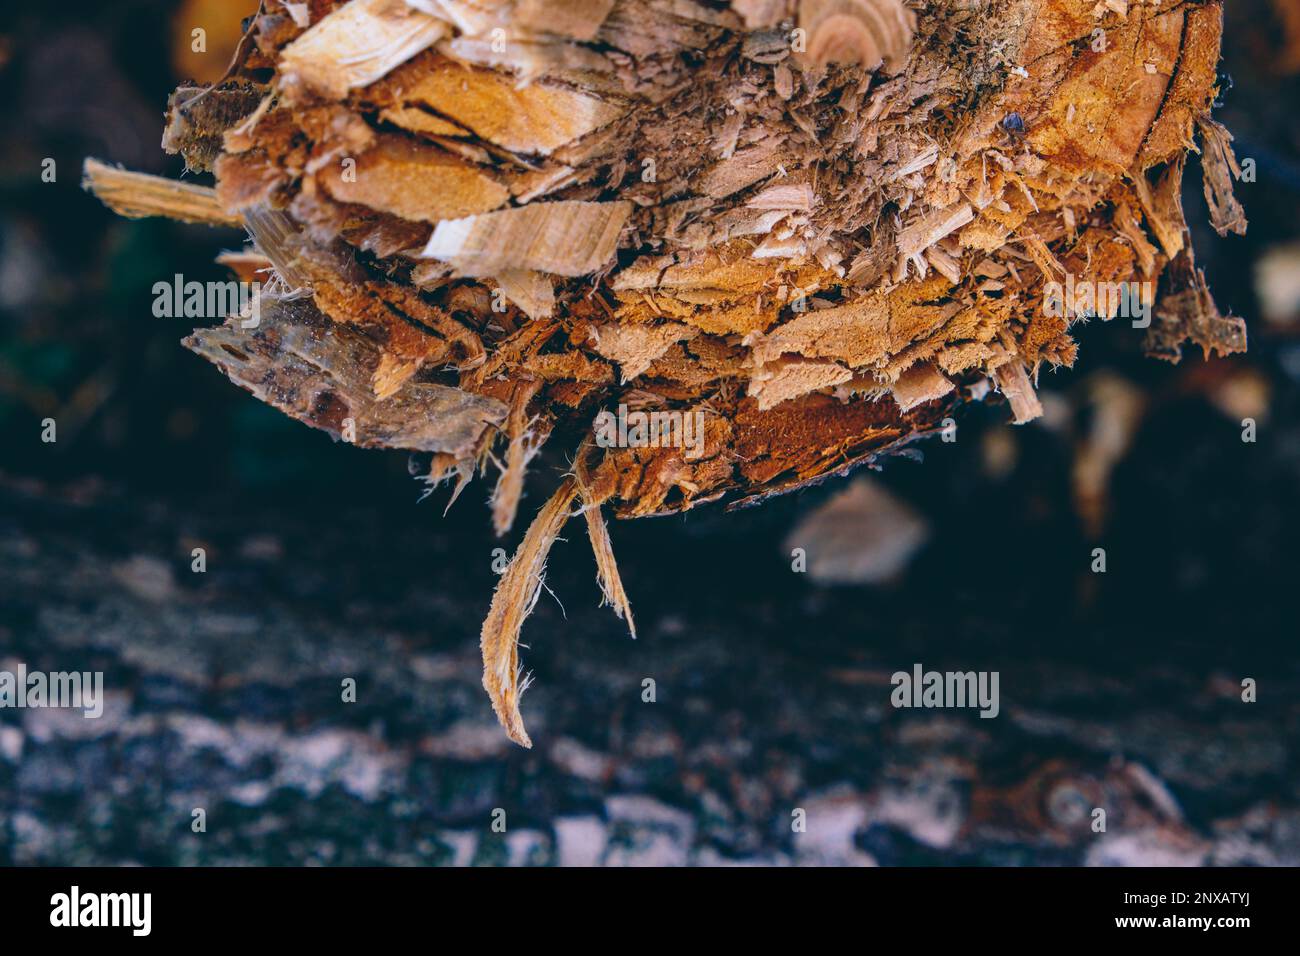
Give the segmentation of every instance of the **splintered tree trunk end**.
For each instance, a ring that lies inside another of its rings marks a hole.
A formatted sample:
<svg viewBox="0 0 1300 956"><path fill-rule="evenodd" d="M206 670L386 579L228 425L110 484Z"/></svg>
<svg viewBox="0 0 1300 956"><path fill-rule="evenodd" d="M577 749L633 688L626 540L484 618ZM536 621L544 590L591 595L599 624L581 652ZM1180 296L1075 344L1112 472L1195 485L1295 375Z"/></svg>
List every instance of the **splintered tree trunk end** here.
<svg viewBox="0 0 1300 956"><path fill-rule="evenodd" d="M338 0L304 5L263 4L228 78L212 89L182 88L172 99L164 146L215 177L213 190L164 185L94 164L88 183L116 211L246 225L256 241L231 267L272 270L258 321L197 329L185 343L254 394L300 420L361 445L430 452L432 482L499 467L492 517L499 533L512 528L529 459L548 441L583 459L535 520L500 587L484 629L485 684L512 738L527 743L519 708L518 628L536 596L546 552L578 499L586 513L605 598L632 622L599 508L624 518L674 513L720 499L739 507L871 463L945 427L961 404L1002 392L1017 424L1043 413L1033 387L1040 369L1073 364L1077 318L1131 319L1153 354L1176 361L1187 341L1221 354L1245 348L1245 326L1217 311L1194 260L1180 199L1185 156L1199 138L1212 223L1222 233L1244 231L1230 134L1211 119L1222 25L1222 3L1052 0L444 0Z"/></svg>

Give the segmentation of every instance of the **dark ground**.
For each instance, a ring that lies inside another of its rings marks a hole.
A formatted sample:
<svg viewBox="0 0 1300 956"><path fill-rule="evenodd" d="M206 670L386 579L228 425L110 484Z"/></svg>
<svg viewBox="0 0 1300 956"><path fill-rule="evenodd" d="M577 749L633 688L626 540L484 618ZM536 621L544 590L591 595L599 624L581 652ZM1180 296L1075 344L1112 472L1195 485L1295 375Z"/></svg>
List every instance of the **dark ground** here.
<svg viewBox="0 0 1300 956"><path fill-rule="evenodd" d="M967 413L955 444L926 443L924 463L895 461L876 477L925 518L931 536L903 576L885 586L823 587L790 570L786 534L843 482L730 515L718 509L610 528L641 633L635 643L599 599L585 534L576 522L551 557L547 594L523 632L536 682L523 701L536 749L519 750L500 733L479 683L477 633L495 582L491 537L481 481L442 519L445 491L422 503L402 456L338 445L258 404L177 343L188 329L150 314L151 283L172 274L221 279L211 256L242 238L168 223L116 221L76 188L81 157L93 154L152 172L177 172L156 146L166 90L169 3L148 1L11 14L0 35L0 99L18 136L0 160L0 668L103 670L110 701L99 721L53 710L0 710L0 863L832 863L1300 863L1300 671L1294 608L1300 511L1300 340L1291 326L1261 320L1251 270L1263 252L1300 236L1300 138L1289 113L1298 81L1278 71L1279 32L1260 2L1233 6L1225 70L1235 80L1217 117L1238 135L1238 155L1257 158L1260 181L1237 187L1252 224L1245 239L1198 231L1195 244L1221 308L1247 317L1251 354L1207 363L1193 353L1177 368L1140 357L1135 333L1118 322L1082 329L1080 365L1042 378L1050 416L1019 430L996 403ZM1111 479L1106 524L1085 531L1070 482L1103 372L1139 390L1147 411ZM928 669L1001 671L1001 715L892 709L888 675L919 662ZM1247 383L1258 407L1259 441L1244 444L1231 387ZM542 461L524 516L538 507L560 461ZM1205 222L1197 170L1189 170L1188 220ZM40 420L58 419L58 443L40 442ZM58 160L58 183L39 182L43 157ZM207 548L208 572L190 572L191 548ZM340 680L356 678L358 702L340 702ZM1107 809L1107 832L1091 832L1092 807ZM1088 570L1096 546L1107 549L1107 573ZM1258 702L1241 702L1242 679L1258 681ZM206 809L207 832L191 833L192 810ZM506 810L507 833L490 832L494 808ZM796 807L807 811L807 833L790 829ZM642 702L642 679L656 680L657 701Z"/></svg>

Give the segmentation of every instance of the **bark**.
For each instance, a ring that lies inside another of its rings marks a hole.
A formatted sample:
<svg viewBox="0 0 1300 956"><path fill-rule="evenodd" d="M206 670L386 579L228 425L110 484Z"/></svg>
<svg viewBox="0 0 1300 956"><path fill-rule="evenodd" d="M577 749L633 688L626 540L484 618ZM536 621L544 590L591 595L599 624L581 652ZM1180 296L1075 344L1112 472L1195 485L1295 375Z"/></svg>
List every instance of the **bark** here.
<svg viewBox="0 0 1300 956"><path fill-rule="evenodd" d="M1300 864L1300 776L1293 756L1300 695L1281 607L1273 610L1277 663L1265 666L1210 613L1177 632L1075 628L1081 610L1024 573L989 576L980 602L941 601L943 613L899 613L905 604L935 605L931 578L919 576L901 596L855 591L809 592L801 575L774 576L737 608L704 575L644 576L641 636L634 647L612 639L594 603L570 602L566 619L548 597L538 627L565 637L538 643L533 656L548 678L528 698L537 745L526 753L506 741L481 698L472 622L480 603L470 587L392 586L405 570L462 553L475 521L460 515L441 525L400 520L407 507L334 509L324 522L315 507L271 507L238 495L183 508L78 487L69 494L0 481L0 509L20 521L0 523L0 604L9 626L0 669L103 670L106 702L100 719L48 708L0 711L0 863L25 865L806 864L954 865ZM941 669L973 667L971 637L1016 643L978 658L1001 671L1002 712L995 721L952 710L894 710L889 674L917 660ZM1134 465L1163 487L1170 460L1185 474L1213 456L1213 438L1165 457L1145 452ZM587 571L572 541L548 582L559 593L578 590ZM1039 635L1008 627L1006 608L1027 608L1059 620ZM891 640L842 639L845 623L884 616ZM744 536L757 553L780 554L771 528ZM1261 702L1240 702L1240 675L1260 675ZM1171 605L1196 601L1197 585L1155 593ZM208 572L191 574L190 547L208 548ZM1199 544L1186 538L1166 562L1194 560ZM644 548L624 563L641 569L666 551ZM1107 832L1093 832L1090 807L1107 809ZM658 701L642 701L642 676L657 680ZM1204 505L1229 508L1234 498L1207 490ZM342 679L356 679L357 703L341 701ZM493 832L494 807L507 810L508 833ZM207 832L192 833L193 809L206 809ZM806 832L791 831L794 809L806 811ZM1152 514L1143 493L1127 504Z"/></svg>

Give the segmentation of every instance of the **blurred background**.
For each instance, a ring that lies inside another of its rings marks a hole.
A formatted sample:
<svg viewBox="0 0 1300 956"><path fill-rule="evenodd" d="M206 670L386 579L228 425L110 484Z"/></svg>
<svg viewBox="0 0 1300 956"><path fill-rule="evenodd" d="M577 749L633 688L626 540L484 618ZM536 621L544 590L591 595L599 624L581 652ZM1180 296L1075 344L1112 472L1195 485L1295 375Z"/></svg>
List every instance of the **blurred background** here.
<svg viewBox="0 0 1300 956"><path fill-rule="evenodd" d="M1198 166L1189 165L1185 202L1198 256L1220 308L1247 319L1250 354L1206 361L1193 349L1177 367L1141 356L1139 334L1120 321L1079 327L1079 365L1040 378L1045 418L1018 429L998 402L966 410L955 443L926 442L918 456L746 510L612 524L611 534L639 627L637 642L599 601L589 549L576 523L551 555L546 592L522 634L535 683L523 702L535 749L507 742L479 685L478 632L495 584L492 549L518 544L493 538L481 480L443 517L446 489L424 501L404 455L339 445L256 401L178 344L189 327L151 314L154 281L226 278L214 255L241 246L242 233L113 217L78 186L86 155L173 177L182 168L159 148L165 99L178 80L219 78L256 0L70 0L61 4L8 4L0 19L0 433L0 669L103 670L108 704L98 721L56 710L0 710L0 864L1300 864L1300 677L1295 602L1300 510L1300 160L1300 5L1289 0L1235 0L1229 5L1219 118L1259 174L1236 189L1251 221L1247 236L1221 239L1208 228ZM927 669L1000 671L1001 714L891 708L889 675L919 663ZM536 510L564 461L541 457L521 517ZM194 547L207 549L207 572L190 572ZM207 52L190 52L193 28L207 30ZM40 440L44 418L57 419L57 443ZM792 571L793 547L809 553L807 572ZM340 701L343 679L357 681L356 703ZM1105 833L1090 828L1095 807L1107 809ZM1256 442L1242 442L1242 419L1256 420ZM1106 573L1091 572L1096 547L1106 549ZM1257 682L1257 702L1241 701L1244 679ZM505 833L490 829L496 808L506 811Z"/></svg>

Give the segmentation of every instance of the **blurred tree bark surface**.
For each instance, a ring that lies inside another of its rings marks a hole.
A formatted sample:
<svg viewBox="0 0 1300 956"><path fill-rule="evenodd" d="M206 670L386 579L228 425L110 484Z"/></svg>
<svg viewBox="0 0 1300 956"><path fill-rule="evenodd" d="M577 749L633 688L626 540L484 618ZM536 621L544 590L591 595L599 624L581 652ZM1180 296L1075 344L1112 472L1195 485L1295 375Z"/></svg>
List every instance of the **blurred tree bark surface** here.
<svg viewBox="0 0 1300 956"><path fill-rule="evenodd" d="M872 641L817 642L816 634L845 630L845 607L814 593L798 605L799 632L778 625L779 603L757 594L745 602L768 626L709 604L703 587L644 580L646 615L638 642L612 636L599 608L569 606L567 618L544 596L531 655L545 677L528 698L543 738L533 752L515 748L501 733L481 692L474 632L482 605L439 583L436 565L458 555L455 534L435 523L396 533L345 516L324 525L271 516L197 517L90 493L71 498L8 482L0 492L0 514L23 515L22 524L0 523L0 666L104 671L107 703L101 719L55 710L0 710L0 862L53 864L414 863L766 863L1199 864L1300 862L1300 808L1295 761L1288 748L1300 711L1296 676L1267 671L1258 704L1242 704L1239 675L1178 655L1121 669L1100 654L1093 665L1045 628L1041 651L1001 664L1001 711L988 721L970 711L893 709L889 673L917 661L936 669L991 656L954 653L949 625ZM370 571L368 556L384 551L423 568L419 583ZM561 596L587 584L590 569L557 560L550 583ZM1008 622L975 614L960 618L961 633L984 644ZM192 548L206 548L207 573L190 572ZM490 830L494 808L506 810L506 833ZM344 679L356 679L357 702L342 702ZM195 808L206 811L206 833L190 830ZM1097 807L1107 810L1104 834L1090 828ZM655 679L656 701L643 701L645 677ZM798 808L805 810L806 832L791 829Z"/></svg>

